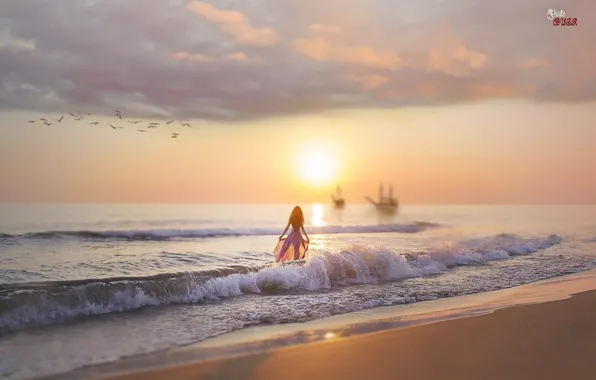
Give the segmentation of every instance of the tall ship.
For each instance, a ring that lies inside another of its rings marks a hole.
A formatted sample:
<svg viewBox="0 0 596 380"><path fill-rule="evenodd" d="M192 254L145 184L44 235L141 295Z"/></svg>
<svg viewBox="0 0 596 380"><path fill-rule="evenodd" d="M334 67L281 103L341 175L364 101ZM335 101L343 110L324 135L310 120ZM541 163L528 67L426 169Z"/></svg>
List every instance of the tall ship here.
<svg viewBox="0 0 596 380"><path fill-rule="evenodd" d="M342 195L342 191L338 184L336 188L336 190L335 194L332 194L331 197L336 208L341 208L345 207L345 200Z"/></svg>
<svg viewBox="0 0 596 380"><path fill-rule="evenodd" d="M399 206L399 202L393 195L393 189L392 185L389 185L389 191L387 197L384 193L383 183L379 183L379 197L378 202L369 197L364 198L374 205L378 211L392 213L396 212Z"/></svg>

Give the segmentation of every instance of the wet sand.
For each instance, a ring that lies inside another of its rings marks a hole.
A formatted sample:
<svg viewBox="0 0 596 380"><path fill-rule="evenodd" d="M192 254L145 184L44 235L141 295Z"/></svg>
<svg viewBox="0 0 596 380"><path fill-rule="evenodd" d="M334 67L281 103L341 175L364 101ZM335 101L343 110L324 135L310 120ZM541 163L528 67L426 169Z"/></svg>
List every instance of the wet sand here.
<svg viewBox="0 0 596 380"><path fill-rule="evenodd" d="M596 349L596 290L575 295L568 299L544 303L506 308L484 315L457 319L352 337L277 349L267 352L104 377L111 380L202 379L206 380L249 379L259 380L350 379L413 379L420 380L453 379L509 379L596 379L595 357Z"/></svg>

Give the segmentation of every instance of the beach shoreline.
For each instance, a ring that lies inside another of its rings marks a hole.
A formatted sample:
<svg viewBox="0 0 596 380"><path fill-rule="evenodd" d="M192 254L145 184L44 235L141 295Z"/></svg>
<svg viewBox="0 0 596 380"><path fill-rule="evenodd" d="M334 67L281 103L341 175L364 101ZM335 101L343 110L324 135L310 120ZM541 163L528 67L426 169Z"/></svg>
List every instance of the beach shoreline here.
<svg viewBox="0 0 596 380"><path fill-rule="evenodd" d="M268 326L251 328L180 348L121 360L115 363L84 368L59 377L65 379L90 378L117 380L176 378L232 379L236 378L273 379L284 373L284 378L311 376L339 376L349 379L372 375L375 379L394 378L396 371L414 379L453 378L555 378L575 373L577 378L584 378L589 362L586 355L592 345L590 339L596 338L596 322L591 323L589 317L596 317L596 307L589 306L596 301L596 269L499 291L414 304L410 322L406 313L397 318L394 311L407 309L410 305L383 308L375 313L370 311L328 318L294 326ZM565 360L545 359L547 369L540 369L536 363L550 354ZM425 365L411 350L428 359ZM216 357L200 357L210 350ZM524 360L529 357L535 365L531 368ZM444 337L449 337L451 344L446 343ZM376 314L376 320L371 321L372 314ZM253 341L257 335L262 340ZM372 372L365 375L367 367ZM520 354L517 358L511 352Z"/></svg>

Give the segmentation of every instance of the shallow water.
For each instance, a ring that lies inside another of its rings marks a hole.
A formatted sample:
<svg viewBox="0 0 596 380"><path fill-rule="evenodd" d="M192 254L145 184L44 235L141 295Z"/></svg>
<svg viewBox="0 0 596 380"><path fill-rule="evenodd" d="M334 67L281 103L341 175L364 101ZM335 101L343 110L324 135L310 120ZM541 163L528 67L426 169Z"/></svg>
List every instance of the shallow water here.
<svg viewBox="0 0 596 380"><path fill-rule="evenodd" d="M409 206L393 217L378 215L367 206L349 206L340 212L321 205L304 206L311 243L309 257L303 265L272 265L272 252L293 205L161 206L124 205L29 206L3 205L0 216L0 374L13 380L67 371L77 367L194 342L256 324L301 322L375 307L409 303L500 289L593 268L596 257L596 207L564 206Z"/></svg>

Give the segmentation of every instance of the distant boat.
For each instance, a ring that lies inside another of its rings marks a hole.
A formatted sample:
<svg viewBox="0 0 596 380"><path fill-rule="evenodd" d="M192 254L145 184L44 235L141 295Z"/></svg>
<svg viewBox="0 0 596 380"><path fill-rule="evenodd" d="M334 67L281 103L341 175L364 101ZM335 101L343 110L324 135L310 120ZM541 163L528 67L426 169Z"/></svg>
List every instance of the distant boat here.
<svg viewBox="0 0 596 380"><path fill-rule="evenodd" d="M379 188L379 199L380 200L376 201L369 197L365 197L368 201L374 205L378 211L390 213L395 213L399 207L399 203L397 199L393 197L393 189L392 185L389 185L389 195L385 197L383 190L383 185L384 184L380 183Z"/></svg>
<svg viewBox="0 0 596 380"><path fill-rule="evenodd" d="M336 188L336 195L332 194L331 197L333 201L336 208L341 208L345 207L345 200L342 196L342 192L340 187L338 185Z"/></svg>

